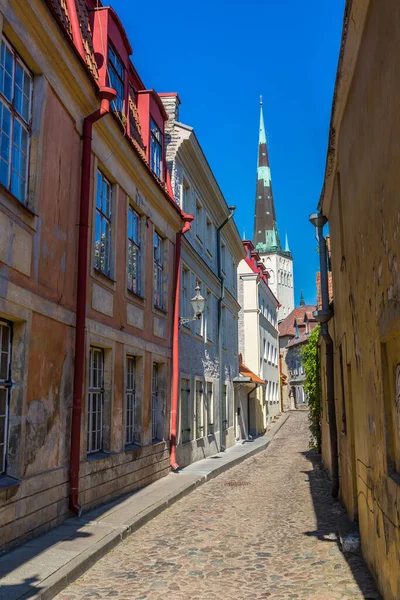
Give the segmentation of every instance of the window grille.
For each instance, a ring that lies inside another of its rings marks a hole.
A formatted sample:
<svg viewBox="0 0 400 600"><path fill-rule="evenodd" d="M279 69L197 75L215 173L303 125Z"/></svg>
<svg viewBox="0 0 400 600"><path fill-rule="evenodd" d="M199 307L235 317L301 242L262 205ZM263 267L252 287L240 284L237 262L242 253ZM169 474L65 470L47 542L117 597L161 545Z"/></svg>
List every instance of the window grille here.
<svg viewBox="0 0 400 600"><path fill-rule="evenodd" d="M135 430L137 429L137 424L135 423L136 403L136 357L128 356L126 360L126 444L131 444L137 441L135 434Z"/></svg>
<svg viewBox="0 0 400 600"><path fill-rule="evenodd" d="M159 234L155 232L154 235L154 258L153 275L154 283L153 281L154 299L154 305L159 308L164 309L163 278L163 249L164 241Z"/></svg>
<svg viewBox="0 0 400 600"><path fill-rule="evenodd" d="M159 389L159 366L157 363L153 363L152 382L152 404L151 408L152 416L152 440L158 439L158 426L157 422L158 418Z"/></svg>
<svg viewBox="0 0 400 600"><path fill-rule="evenodd" d="M109 57L108 71L110 87L114 88L117 93L117 97L112 103L113 110L123 113L125 101L125 93L124 89L125 71L124 65L122 61L113 46L109 45L108 51Z"/></svg>
<svg viewBox="0 0 400 600"><path fill-rule="evenodd" d="M0 476L6 473L7 460L8 429L9 421L9 412L11 389L12 382L11 379L11 343L12 333L11 324L0 321Z"/></svg>
<svg viewBox="0 0 400 600"><path fill-rule="evenodd" d="M159 179L162 179L162 135L161 131L152 118L150 120L150 151L151 169Z"/></svg>
<svg viewBox="0 0 400 600"><path fill-rule="evenodd" d="M89 385L88 410L88 441L87 448L88 454L101 451L103 447L103 422L104 400L104 351L99 348L91 347L90 352Z"/></svg>
<svg viewBox="0 0 400 600"><path fill-rule="evenodd" d="M1 43L0 62L0 142L1 146L0 161L0 181L20 202L27 203L28 164L29 160L29 146L31 130L32 84L34 79L11 45L3 38Z"/></svg>
<svg viewBox="0 0 400 600"><path fill-rule="evenodd" d="M128 273L128 289L137 294L141 294L141 223L140 216L130 205L128 216L128 259L127 263Z"/></svg>
<svg viewBox="0 0 400 600"><path fill-rule="evenodd" d="M112 196L112 185L99 169L97 177L96 209L95 226L94 261L94 267L109 277L110 275L111 235Z"/></svg>

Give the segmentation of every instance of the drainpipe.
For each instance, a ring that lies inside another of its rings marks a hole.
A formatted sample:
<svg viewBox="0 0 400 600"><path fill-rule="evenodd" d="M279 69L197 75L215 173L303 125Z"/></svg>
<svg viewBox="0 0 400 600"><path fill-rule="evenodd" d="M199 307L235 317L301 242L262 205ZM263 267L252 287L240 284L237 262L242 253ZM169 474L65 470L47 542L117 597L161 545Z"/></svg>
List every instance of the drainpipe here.
<svg viewBox="0 0 400 600"><path fill-rule="evenodd" d="M76 315L74 374L70 459L70 485L69 508L80 517L82 509L79 503L79 484L80 450L82 403L82 396L84 377L85 351L85 328L88 254L89 209L90 199L91 160L92 148L92 132L93 124L108 114L110 110L110 102L116 99L116 93L114 89L107 87L101 87L99 91L101 101L100 108L84 119L83 132L83 143L81 165L80 216L79 223L78 257Z"/></svg>
<svg viewBox="0 0 400 600"><path fill-rule="evenodd" d="M194 217L183 212L184 225L181 231L177 232L176 236L175 257L175 284L174 297L173 320L172 357L172 375L171 398L171 414L170 437L170 465L175 472L179 467L176 458L177 432L179 397L179 314L180 292L181 256L181 248L182 236L189 231Z"/></svg>
<svg viewBox="0 0 400 600"><path fill-rule="evenodd" d="M220 374L219 377L219 415L220 437L220 452L225 451L225 443L223 431L223 411L222 388L223 384L222 380L223 374L223 363L222 359L223 355L222 340L222 307L225 294L225 279L222 272L221 249L221 231L234 215L235 206L228 206L230 213L228 216L218 228L217 231L217 261L218 277L220 281L220 296L218 300L218 350Z"/></svg>
<svg viewBox="0 0 400 600"><path fill-rule="evenodd" d="M339 490L338 438L335 407L334 388L334 363L333 342L329 333L328 324L333 315L329 305L328 275L327 262L327 254L326 241L323 235L323 226L327 223L327 218L321 213L317 213L310 216L310 221L316 228L316 238L318 242L320 263L320 279L322 306L322 310L317 310L314 314L315 318L321 323L321 334L325 342L326 356L327 405L328 409L332 478L332 486L331 493L332 497L337 498Z"/></svg>
<svg viewBox="0 0 400 600"><path fill-rule="evenodd" d="M81 31L76 6L75 0L66 0L67 10L71 27L73 40L76 47L79 53L83 60L85 60L85 53L83 44Z"/></svg>
<svg viewBox="0 0 400 600"><path fill-rule="evenodd" d="M258 385L257 382L255 385L247 395L247 403L248 421L248 426L247 437L249 440L250 434L250 397L253 392L257 389Z"/></svg>

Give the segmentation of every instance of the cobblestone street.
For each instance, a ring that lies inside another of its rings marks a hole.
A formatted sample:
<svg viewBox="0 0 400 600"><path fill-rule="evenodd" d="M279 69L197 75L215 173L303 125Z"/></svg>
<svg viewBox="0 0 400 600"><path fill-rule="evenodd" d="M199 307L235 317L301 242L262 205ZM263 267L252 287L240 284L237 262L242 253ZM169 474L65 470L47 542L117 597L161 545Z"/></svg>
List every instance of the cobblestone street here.
<svg viewBox="0 0 400 600"><path fill-rule="evenodd" d="M353 600L379 598L371 578L361 558L353 556L346 559L340 551L335 538L336 522L343 513L339 503L330 498L330 485L316 454L308 449L307 412L293 412L267 449L197 489L158 516L118 546L72 585L57 596L57 600L70 600L114 598L119 600L172 599L210 600L245 599Z"/></svg>

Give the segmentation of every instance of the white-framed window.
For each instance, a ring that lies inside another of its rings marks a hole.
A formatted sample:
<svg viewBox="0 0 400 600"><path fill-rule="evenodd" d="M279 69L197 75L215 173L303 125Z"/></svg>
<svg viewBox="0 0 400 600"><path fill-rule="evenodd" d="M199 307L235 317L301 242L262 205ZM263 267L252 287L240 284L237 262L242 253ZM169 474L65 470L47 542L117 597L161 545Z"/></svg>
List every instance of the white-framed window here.
<svg viewBox="0 0 400 600"><path fill-rule="evenodd" d="M214 255L213 254L213 226L212 222L208 216L206 218L206 249L210 256Z"/></svg>
<svg viewBox="0 0 400 600"><path fill-rule="evenodd" d="M127 284L129 290L139 295L142 293L141 276L141 263L142 259L141 252L141 217L133 207L129 205L128 216L128 239L127 276Z"/></svg>
<svg viewBox="0 0 400 600"><path fill-rule="evenodd" d="M155 175L160 179L162 179L162 133L160 129L152 118L150 120L150 154L151 168Z"/></svg>
<svg viewBox="0 0 400 600"><path fill-rule="evenodd" d="M157 308L163 309L165 308L164 291L164 276L163 272L164 266L164 239L156 232L154 232L154 246L153 269L153 282L154 304Z"/></svg>
<svg viewBox="0 0 400 600"><path fill-rule="evenodd" d="M190 187L186 180L183 180L182 189L182 208L184 212L189 213L191 209L190 202Z"/></svg>
<svg viewBox="0 0 400 600"><path fill-rule="evenodd" d="M202 337L204 334L204 322L205 316L204 312L199 316L201 317L196 319L195 324L195 330L196 334ZM199 285L201 289L203 287L198 281L196 285Z"/></svg>
<svg viewBox="0 0 400 600"><path fill-rule="evenodd" d="M206 294L205 315L206 339L211 342L213 338L213 312L212 308L213 300L213 296L210 290L207 290Z"/></svg>
<svg viewBox="0 0 400 600"><path fill-rule="evenodd" d="M203 242L203 211L201 203L197 200L196 201L195 223L195 227L196 237L200 242Z"/></svg>
<svg viewBox="0 0 400 600"><path fill-rule="evenodd" d="M190 272L186 266L182 265L181 289L180 310L181 316L185 318L189 317L189 309L190 311L189 302L190 278ZM184 326L190 330L190 323L184 323Z"/></svg>
<svg viewBox="0 0 400 600"><path fill-rule="evenodd" d="M103 449L103 425L104 403L104 353L103 349L95 347L90 347L89 378L88 409L88 429L87 450L88 454L98 452Z"/></svg>
<svg viewBox="0 0 400 600"><path fill-rule="evenodd" d="M222 339L222 346L225 350L227 347L227 341L226 322L226 309L223 305L221 315Z"/></svg>
<svg viewBox="0 0 400 600"><path fill-rule="evenodd" d="M222 271L226 274L226 247L224 243L222 241L221 244L221 267Z"/></svg>
<svg viewBox="0 0 400 600"><path fill-rule="evenodd" d="M124 112L125 98L125 69L122 61L117 52L111 44L108 45L108 56L109 60L108 67L109 84L117 93L117 97L112 103L113 110L123 113Z"/></svg>
<svg viewBox="0 0 400 600"><path fill-rule="evenodd" d="M190 379L186 378L181 378L181 404L180 402L181 410L181 439L182 443L190 442L192 438L191 409L190 403L191 399Z"/></svg>
<svg viewBox="0 0 400 600"><path fill-rule="evenodd" d="M7 462L8 430L9 430L9 414L11 390L12 385L11 372L11 355L12 333L12 327L11 323L0 320L0 476L6 474Z"/></svg>
<svg viewBox="0 0 400 600"><path fill-rule="evenodd" d="M153 363L152 374L152 394L151 415L152 437L152 441L156 440L159 436L158 425L159 397L159 363Z"/></svg>
<svg viewBox="0 0 400 600"><path fill-rule="evenodd" d="M139 427L139 423L137 423L136 389L136 356L126 356L126 418L125 431L126 429L125 443L128 444L139 443L140 441L138 434Z"/></svg>
<svg viewBox="0 0 400 600"><path fill-rule="evenodd" d="M3 37L1 43L0 64L0 181L21 203L27 203L29 150L31 131L32 90L33 78L29 71L8 41Z"/></svg>
<svg viewBox="0 0 400 600"><path fill-rule="evenodd" d="M203 381L199 380L196 380L195 385L195 427L196 439L203 438L205 434L204 429L204 398Z"/></svg>
<svg viewBox="0 0 400 600"><path fill-rule="evenodd" d="M211 435L214 434L214 409L213 386L213 382L206 382L206 394L205 399L207 419L207 435Z"/></svg>
<svg viewBox="0 0 400 600"><path fill-rule="evenodd" d="M111 247L112 203L112 186L110 182L99 169L97 175L96 205L95 226L94 255L94 267L106 276L110 276L111 266Z"/></svg>

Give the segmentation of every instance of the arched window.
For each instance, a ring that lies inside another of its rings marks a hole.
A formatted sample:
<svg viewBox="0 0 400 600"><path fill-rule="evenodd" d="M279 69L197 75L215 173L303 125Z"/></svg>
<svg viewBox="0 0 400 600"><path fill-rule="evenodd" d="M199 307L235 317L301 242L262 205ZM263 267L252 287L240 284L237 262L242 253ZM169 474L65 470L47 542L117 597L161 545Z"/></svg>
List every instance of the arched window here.
<svg viewBox="0 0 400 600"><path fill-rule="evenodd" d="M269 282L270 284L274 284L275 282L275 275L273 270L269 269L269 276L270 274Z"/></svg>

